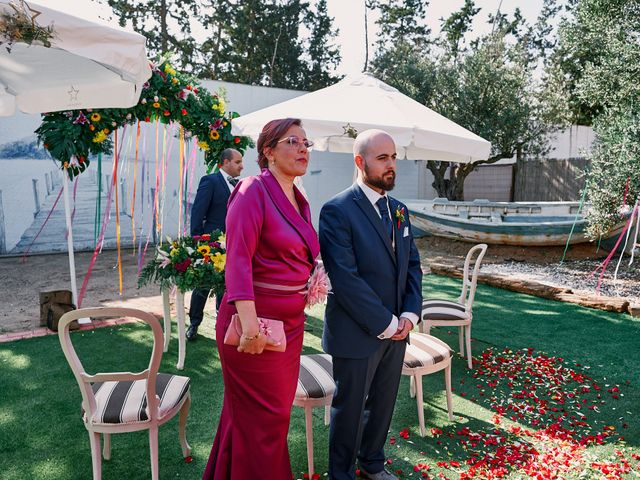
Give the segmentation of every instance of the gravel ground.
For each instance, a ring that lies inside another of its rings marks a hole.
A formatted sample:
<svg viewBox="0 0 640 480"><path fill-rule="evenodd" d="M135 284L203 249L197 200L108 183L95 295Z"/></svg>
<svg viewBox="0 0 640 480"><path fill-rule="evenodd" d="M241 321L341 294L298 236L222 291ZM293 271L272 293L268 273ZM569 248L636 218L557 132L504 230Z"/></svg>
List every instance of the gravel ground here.
<svg viewBox="0 0 640 480"><path fill-rule="evenodd" d="M576 292L595 294L600 273L600 269L592 275L609 253L601 249L597 250L596 245L587 243L573 246L569 249L563 262L564 247L524 247L490 245L483 261L482 272L506 275L523 280L528 280L564 288L569 288ZM625 255L619 269L616 282L613 275L620 255L614 256L607 267L601 283L600 295L614 297L626 297L640 302L640 252L637 252L633 264L629 266L630 255ZM453 263L462 264L466 253L472 244L458 241L435 237L427 237L416 240L425 267L434 262L449 264Z"/></svg>
<svg viewBox="0 0 640 480"><path fill-rule="evenodd" d="M483 273L496 273L513 276L521 279L540 282L548 285L569 288L576 292L596 292L601 270L596 270L602 262L590 260L574 260L545 265L508 261L484 265L482 269ZM609 264L602 279L599 294L614 297L623 297L640 299L640 259L636 258L632 266L628 266L629 257L625 256L615 279L614 274L618 258L616 256Z"/></svg>

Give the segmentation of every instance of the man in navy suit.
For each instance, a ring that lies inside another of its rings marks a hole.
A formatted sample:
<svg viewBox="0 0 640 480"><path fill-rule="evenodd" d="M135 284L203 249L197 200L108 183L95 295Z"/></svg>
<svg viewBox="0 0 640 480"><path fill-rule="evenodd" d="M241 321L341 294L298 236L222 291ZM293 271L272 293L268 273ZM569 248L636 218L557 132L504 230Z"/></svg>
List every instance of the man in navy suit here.
<svg viewBox="0 0 640 480"><path fill-rule="evenodd" d="M216 173L204 176L201 178L193 205L191 209L191 236L206 234L218 230L225 232L225 223L227 211L227 203L231 192L239 180L238 178L243 168L243 158L239 151L229 148L222 152L220 160L220 170ZM189 340L195 340L197 336L197 330L203 319L204 308L209 294L209 290L196 289L192 293L189 313L190 325L185 336ZM216 292L216 310L218 310L222 296L222 292Z"/></svg>
<svg viewBox="0 0 640 480"><path fill-rule="evenodd" d="M421 285L422 277L419 254L414 242L407 207L386 193L394 188L396 173L396 146L391 136L382 130L367 130L357 136L354 146L354 160L359 173L357 182L325 204L320 212L319 231L322 259L331 281L332 293L328 298L323 336L323 349L333 357L333 372L337 387L332 403L329 452L329 478L335 480L354 480L356 458L363 478L386 480L397 478L384 468L385 462L384 446L391 421L399 384L408 334L418 321L422 303Z"/></svg>

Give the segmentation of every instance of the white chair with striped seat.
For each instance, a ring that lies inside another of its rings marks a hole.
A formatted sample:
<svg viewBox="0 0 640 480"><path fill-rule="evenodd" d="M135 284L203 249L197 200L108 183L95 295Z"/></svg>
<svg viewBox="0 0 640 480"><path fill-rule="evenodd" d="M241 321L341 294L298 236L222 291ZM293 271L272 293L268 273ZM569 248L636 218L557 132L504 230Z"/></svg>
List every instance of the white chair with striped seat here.
<svg viewBox="0 0 640 480"><path fill-rule="evenodd" d="M110 434L115 433L149 430L149 435L152 479L157 480L159 476L158 461L158 428L180 412L179 433L183 456L187 458L190 453L190 447L186 439L186 422L190 405L190 378L182 376L158 373L163 349L163 333L159 322L153 314L130 308L87 308L68 312L60 318L58 334L62 349L81 390L83 420L90 438L94 480L100 480L101 474L100 433L104 436L104 459L110 460ZM145 322L152 328L154 342L149 364L146 369L138 373L102 373L88 374L83 367L71 341L69 330L71 322L80 318L106 318L134 317Z"/></svg>
<svg viewBox="0 0 640 480"><path fill-rule="evenodd" d="M420 435L424 437L426 433L424 418L424 404L422 382L422 376L439 371L444 369L447 405L449 421L453 421L452 406L451 379L451 350L448 345L437 338L423 333L412 332L406 350L403 365L402 374L410 376L410 394L416 397L420 430Z"/></svg>
<svg viewBox="0 0 640 480"><path fill-rule="evenodd" d="M305 423L309 476L314 475L313 434L312 411L314 407L325 407L324 421L325 425L329 425L329 417L330 407L336 386L333 378L332 357L326 354L301 355L301 365L295 397L293 405L303 408L305 412Z"/></svg>
<svg viewBox="0 0 640 480"><path fill-rule="evenodd" d="M477 284L477 278L481 263L487 249L487 244L478 244L471 248L466 255L463 273L463 282L461 294L456 301L441 299L428 299L423 302L422 311L422 321L420 325L420 331L429 335L431 326L459 326L459 345L461 357L465 358L463 339L463 334L466 339L466 347L468 368L472 369L471 336L471 325L473 317L472 310ZM469 274L472 267L471 276Z"/></svg>

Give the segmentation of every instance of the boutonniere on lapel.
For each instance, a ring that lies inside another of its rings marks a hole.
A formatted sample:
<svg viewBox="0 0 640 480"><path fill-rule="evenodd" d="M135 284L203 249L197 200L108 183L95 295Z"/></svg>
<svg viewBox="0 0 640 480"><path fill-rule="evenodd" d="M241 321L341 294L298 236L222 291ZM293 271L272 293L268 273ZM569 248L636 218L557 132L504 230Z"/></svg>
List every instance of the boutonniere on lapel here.
<svg viewBox="0 0 640 480"><path fill-rule="evenodd" d="M400 229L401 225L401 224L405 222L405 208L403 207L397 206L395 213L395 215L397 222L397 228Z"/></svg>

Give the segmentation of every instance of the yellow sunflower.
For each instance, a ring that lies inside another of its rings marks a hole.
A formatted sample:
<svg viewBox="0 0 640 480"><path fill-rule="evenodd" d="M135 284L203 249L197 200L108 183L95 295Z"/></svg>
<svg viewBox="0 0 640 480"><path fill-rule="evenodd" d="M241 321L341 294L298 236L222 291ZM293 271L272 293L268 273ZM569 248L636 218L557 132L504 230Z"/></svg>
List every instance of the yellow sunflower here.
<svg viewBox="0 0 640 480"><path fill-rule="evenodd" d="M226 263L226 254L223 254L219 252L218 252L213 255L213 259L214 269L219 272L224 271Z"/></svg>
<svg viewBox="0 0 640 480"><path fill-rule="evenodd" d="M92 122L97 122L101 120L101 116L99 113L95 112L94 114L93 112L90 118Z"/></svg>
<svg viewBox="0 0 640 480"><path fill-rule="evenodd" d="M100 143L107 139L107 135L102 131L99 131L94 137L92 141L95 143Z"/></svg>
<svg viewBox="0 0 640 480"><path fill-rule="evenodd" d="M198 252L203 255L207 255L209 254L211 250L210 246L206 245L202 245L197 248Z"/></svg>
<svg viewBox="0 0 640 480"><path fill-rule="evenodd" d="M199 141L198 144L199 148L203 150L204 151L208 151L209 149L209 144L205 141Z"/></svg>
<svg viewBox="0 0 640 480"><path fill-rule="evenodd" d="M216 130L211 130L209 134L210 138L215 141L216 139L217 141L220 137L220 135L218 131Z"/></svg>

